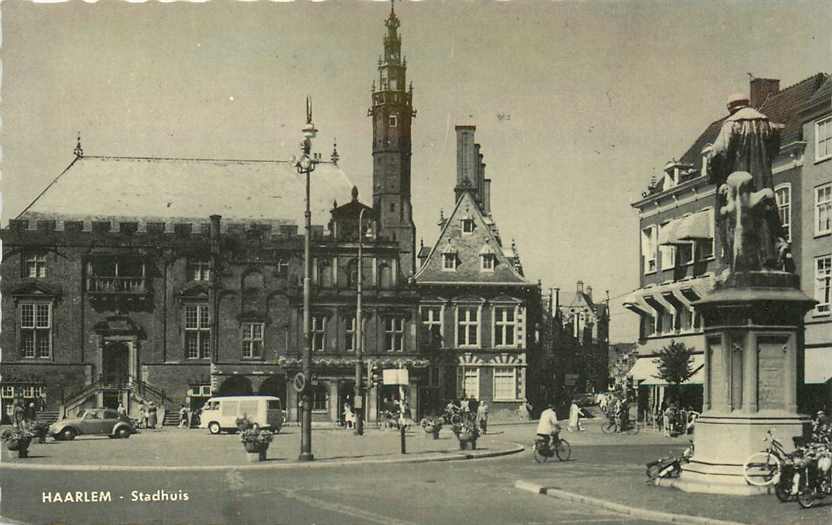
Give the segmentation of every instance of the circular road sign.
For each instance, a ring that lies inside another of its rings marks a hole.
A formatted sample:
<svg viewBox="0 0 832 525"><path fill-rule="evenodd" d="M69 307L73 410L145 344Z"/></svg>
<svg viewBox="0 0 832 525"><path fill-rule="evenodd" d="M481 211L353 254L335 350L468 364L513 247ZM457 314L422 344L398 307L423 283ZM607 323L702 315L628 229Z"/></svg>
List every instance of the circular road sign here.
<svg viewBox="0 0 832 525"><path fill-rule="evenodd" d="M300 393L305 389L306 383L306 378L302 372L298 372L293 379L293 386L296 392Z"/></svg>

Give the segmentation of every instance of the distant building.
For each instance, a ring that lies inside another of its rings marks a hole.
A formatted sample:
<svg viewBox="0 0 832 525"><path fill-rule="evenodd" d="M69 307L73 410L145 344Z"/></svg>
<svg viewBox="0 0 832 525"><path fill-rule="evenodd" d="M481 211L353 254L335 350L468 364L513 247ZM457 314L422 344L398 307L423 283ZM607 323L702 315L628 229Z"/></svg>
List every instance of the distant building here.
<svg viewBox="0 0 832 525"><path fill-rule="evenodd" d="M638 347L637 343L616 343L609 346L609 381L611 390L620 390L627 385L627 379L630 375L630 372L638 359Z"/></svg>
<svg viewBox="0 0 832 525"><path fill-rule="evenodd" d="M707 180L706 159L723 123L724 116L709 125L678 160L668 161L661 178L651 180L641 199L631 205L640 213L640 286L623 304L639 316L639 359L631 373L636 384L661 386L654 357L673 339L694 349L694 368L698 371L687 383L701 384L706 345L699 316L692 305L712 289L715 277L722 271L716 251L720 243L713 224L714 188ZM806 367L801 363L798 377L808 385L829 383L832 373L832 323L830 308L830 274L832 219L832 149L830 107L830 75L819 73L781 91L778 80L754 78L750 81L749 102L776 123L783 124L780 152L773 164L774 188L782 222L791 241L793 255L803 291L820 302L818 306L805 317ZM806 400L820 391L810 386L801 390L801 399Z"/></svg>
<svg viewBox="0 0 832 525"><path fill-rule="evenodd" d="M454 210L440 221L440 234L432 247L421 249L419 256L421 265L415 277L420 303L420 315L423 332L429 336L435 355L435 370L431 375L436 378L438 402L466 397L487 401L493 413L516 413L526 400L529 389L527 378L530 356L534 355L538 346L537 323L540 319L540 287L525 279L516 246L504 243L493 216L490 203L490 180L485 178L480 146L474 142L475 126L457 126L457 179Z"/></svg>

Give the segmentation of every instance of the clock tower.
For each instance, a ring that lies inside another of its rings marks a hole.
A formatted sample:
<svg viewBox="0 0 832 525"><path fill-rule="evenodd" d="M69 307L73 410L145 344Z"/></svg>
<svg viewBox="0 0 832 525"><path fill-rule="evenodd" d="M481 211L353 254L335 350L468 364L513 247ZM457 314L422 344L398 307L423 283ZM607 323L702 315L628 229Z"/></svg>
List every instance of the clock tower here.
<svg viewBox="0 0 832 525"><path fill-rule="evenodd" d="M401 272L406 276L412 275L415 270L415 227L412 216L411 195L411 123L417 112L412 107L413 90L412 83L406 90L406 61L401 54L401 38L398 32L400 23L393 6L385 23L387 31L383 40L383 53L378 62L378 84L374 81L371 90L371 106L367 114L372 118L373 136L373 201L380 237L398 242L400 249L399 256Z"/></svg>

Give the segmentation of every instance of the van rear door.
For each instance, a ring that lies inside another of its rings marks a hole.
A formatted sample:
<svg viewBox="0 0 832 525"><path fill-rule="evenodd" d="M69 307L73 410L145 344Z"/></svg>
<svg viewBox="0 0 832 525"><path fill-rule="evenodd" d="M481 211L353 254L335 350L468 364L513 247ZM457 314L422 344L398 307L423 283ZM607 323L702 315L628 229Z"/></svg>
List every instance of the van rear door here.
<svg viewBox="0 0 832 525"><path fill-rule="evenodd" d="M281 428L283 421L283 411L280 399L271 399L267 401L267 414L268 424L274 429L278 430Z"/></svg>

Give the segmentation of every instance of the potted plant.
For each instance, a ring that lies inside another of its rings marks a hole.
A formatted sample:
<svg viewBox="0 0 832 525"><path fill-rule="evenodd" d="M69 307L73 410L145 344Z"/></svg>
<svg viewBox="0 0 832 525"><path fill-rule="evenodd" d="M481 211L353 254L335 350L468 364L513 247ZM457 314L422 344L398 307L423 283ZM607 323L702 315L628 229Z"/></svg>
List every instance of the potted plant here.
<svg viewBox="0 0 832 525"><path fill-rule="evenodd" d="M466 418L461 424L454 425L452 429L459 441L461 451L469 448L475 451L477 438L479 437L479 430L474 420L470 418Z"/></svg>
<svg viewBox="0 0 832 525"><path fill-rule="evenodd" d="M267 430L262 430L256 424L240 432L241 440L247 454L250 462L265 461L267 450L273 438L273 433Z"/></svg>
<svg viewBox="0 0 832 525"><path fill-rule="evenodd" d="M5 429L0 436L0 440L2 440L8 450L13 451L17 451L19 459L28 457L28 448L34 435L30 432L24 430L12 429Z"/></svg>
<svg viewBox="0 0 832 525"><path fill-rule="evenodd" d="M421 425L427 434L432 434L434 440L439 439L439 434L441 429L443 425L443 421L441 417L433 416L431 417L426 417L421 421Z"/></svg>

